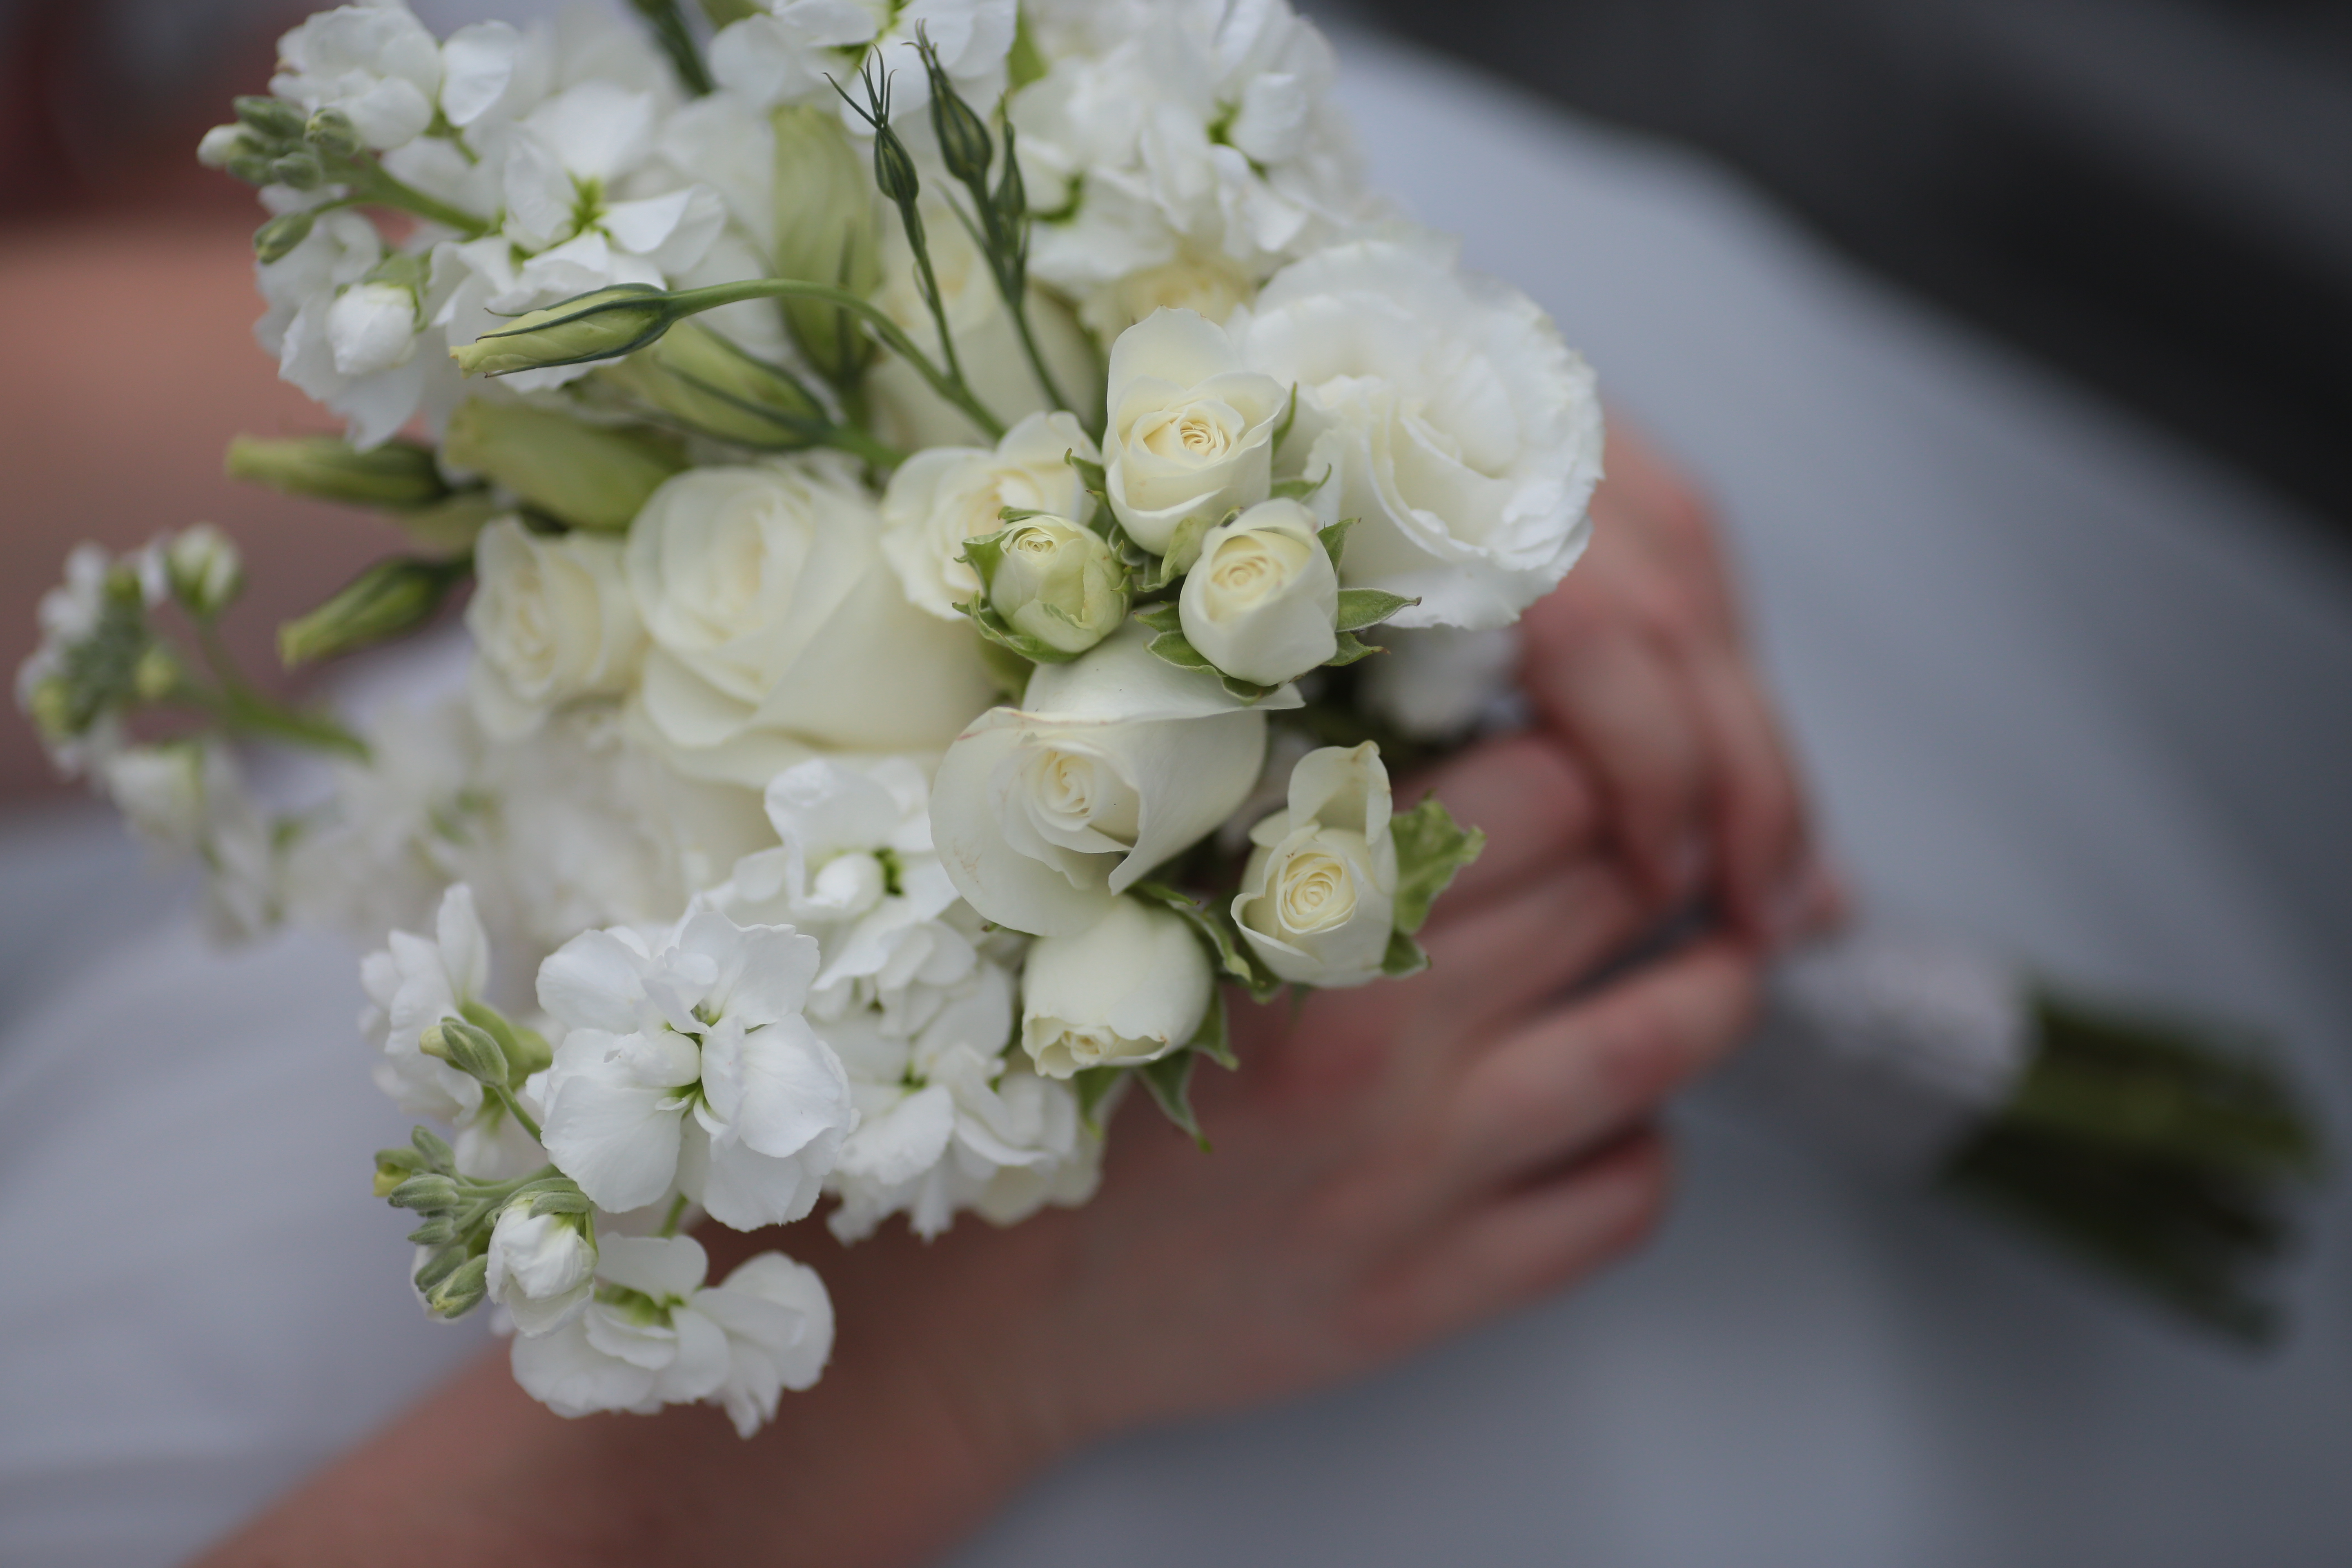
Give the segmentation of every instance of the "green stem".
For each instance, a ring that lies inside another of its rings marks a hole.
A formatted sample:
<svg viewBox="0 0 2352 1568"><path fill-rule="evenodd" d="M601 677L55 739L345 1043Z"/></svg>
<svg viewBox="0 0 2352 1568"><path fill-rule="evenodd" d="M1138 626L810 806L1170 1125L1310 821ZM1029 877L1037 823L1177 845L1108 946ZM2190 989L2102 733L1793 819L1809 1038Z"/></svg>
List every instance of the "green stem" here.
<svg viewBox="0 0 2352 1568"><path fill-rule="evenodd" d="M537 1142L542 1142L541 1128L534 1119L523 1109L511 1090L504 1086L486 1085L489 1092L496 1097L517 1123Z"/></svg>
<svg viewBox="0 0 2352 1568"><path fill-rule="evenodd" d="M850 425L828 426L818 443L851 454L879 470L894 469L906 461L908 454L878 439L864 429Z"/></svg>
<svg viewBox="0 0 2352 1568"><path fill-rule="evenodd" d="M948 374L961 384L963 377L929 256L926 235L917 205L909 201L900 206L903 226L914 257L920 291L938 332Z"/></svg>
<svg viewBox="0 0 2352 1568"><path fill-rule="evenodd" d="M908 362L939 395L966 415L992 440L1002 437L1006 426L966 387L960 374L952 376L940 368L887 314L864 298L835 286L793 279L759 279L678 291L668 298L677 316L688 315L747 300L793 298L823 300L858 316L887 348Z"/></svg>
<svg viewBox="0 0 2352 1568"><path fill-rule="evenodd" d="M632 5L644 19L677 73L682 83L692 96L707 96L715 86L676 0L631 0Z"/></svg>
<svg viewBox="0 0 2352 1568"><path fill-rule="evenodd" d="M677 1236L688 1202L687 1194L680 1193L675 1198L657 1234L664 1238Z"/></svg>
<svg viewBox="0 0 2352 1568"><path fill-rule="evenodd" d="M1027 309L1025 281L1015 249L1017 237L1002 234L993 219L986 224L986 231L950 199L950 205L973 241L989 258L992 278L1011 318L1031 367L1049 402L1057 411L1075 412L1047 367L1033 334ZM976 200L985 201L985 189L976 193ZM990 217L992 209L982 205L983 217Z"/></svg>
<svg viewBox="0 0 2352 1568"><path fill-rule="evenodd" d="M370 760L371 751L363 741L330 718L305 714L278 703L240 684L225 684L209 705L230 732L337 753L362 762Z"/></svg>
<svg viewBox="0 0 2352 1568"><path fill-rule="evenodd" d="M460 232L469 238L479 237L492 231L495 224L415 189L385 171L374 161L339 160L330 173L331 180L351 186L352 195L330 205L373 205L400 209Z"/></svg>

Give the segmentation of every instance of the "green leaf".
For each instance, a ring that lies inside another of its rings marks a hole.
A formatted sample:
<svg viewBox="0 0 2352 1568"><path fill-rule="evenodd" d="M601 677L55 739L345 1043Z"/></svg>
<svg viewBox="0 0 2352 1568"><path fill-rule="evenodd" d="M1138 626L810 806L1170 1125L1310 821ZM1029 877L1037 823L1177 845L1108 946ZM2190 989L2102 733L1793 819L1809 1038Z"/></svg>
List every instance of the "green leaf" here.
<svg viewBox="0 0 2352 1568"><path fill-rule="evenodd" d="M1099 501L1108 506L1106 468L1101 463L1080 458L1075 450L1066 452L1066 460L1080 477L1083 487Z"/></svg>
<svg viewBox="0 0 2352 1568"><path fill-rule="evenodd" d="M1396 930L1409 937L1422 927L1433 904L1460 869L1476 859L1486 841L1482 830L1460 826L1433 795L1392 818L1391 829L1397 853L1398 873L1394 923Z"/></svg>
<svg viewBox="0 0 2352 1568"><path fill-rule="evenodd" d="M981 601L953 606L964 612L985 640L1033 663L1067 663L1078 658L1080 654L1067 651L1011 627L992 605Z"/></svg>
<svg viewBox="0 0 2352 1568"><path fill-rule="evenodd" d="M1388 977L1400 978L1418 973L1429 965L1428 956L1412 937L1401 931L1392 931L1381 965L1381 973Z"/></svg>
<svg viewBox="0 0 2352 1568"><path fill-rule="evenodd" d="M1209 948L1218 970L1248 986L1256 999L1263 1000L1281 983L1262 967L1238 934L1221 905L1203 906L1189 895L1166 883L1142 881L1129 889L1132 894L1161 904L1188 921Z"/></svg>
<svg viewBox="0 0 2352 1568"><path fill-rule="evenodd" d="M1193 1140L1203 1152L1211 1149L1189 1101L1189 1086L1193 1062L1192 1052L1181 1047L1134 1070L1165 1116Z"/></svg>
<svg viewBox="0 0 2352 1568"><path fill-rule="evenodd" d="M1270 445L1270 455L1277 456L1294 426L1297 409L1297 386L1295 382L1290 390L1284 414L1274 430Z"/></svg>
<svg viewBox="0 0 2352 1568"><path fill-rule="evenodd" d="M1211 1005L1200 1027L1188 1044L1190 1050L1213 1061L1228 1070L1237 1070L1240 1063L1231 1048L1227 997L1221 985L1213 990Z"/></svg>
<svg viewBox="0 0 2352 1568"><path fill-rule="evenodd" d="M1179 605L1171 600L1147 606L1135 612L1134 617L1157 633L1181 635L1181 613Z"/></svg>
<svg viewBox="0 0 2352 1568"><path fill-rule="evenodd" d="M1304 477L1275 482L1269 488L1269 499L1281 499L1303 501L1328 482L1334 470L1328 467L1321 476L1310 479Z"/></svg>
<svg viewBox="0 0 2352 1568"><path fill-rule="evenodd" d="M1347 533L1359 520L1348 517L1318 531L1318 537L1336 570L1340 565Z"/></svg>
<svg viewBox="0 0 2352 1568"><path fill-rule="evenodd" d="M1166 662L1189 670L1214 671L1215 668L1205 657L1198 652L1179 629L1159 633L1148 647L1150 652Z"/></svg>
<svg viewBox="0 0 2352 1568"><path fill-rule="evenodd" d="M1004 526L989 534L968 538L961 549L959 559L972 566L982 584L983 596L992 589L993 578L1003 561L1004 540L1013 520L1006 517Z"/></svg>
<svg viewBox="0 0 2352 1568"><path fill-rule="evenodd" d="M1350 631L1341 631L1338 634L1337 647L1334 656L1325 661L1325 667L1343 667L1385 650L1379 646L1364 643Z"/></svg>
<svg viewBox="0 0 2352 1568"><path fill-rule="evenodd" d="M1080 1114L1087 1128L1098 1135L1102 1130L1097 1116L1098 1110L1129 1069L1119 1067L1096 1067L1080 1070L1070 1080L1078 1100Z"/></svg>
<svg viewBox="0 0 2352 1568"><path fill-rule="evenodd" d="M1403 609L1422 602L1416 597L1408 597L1369 588L1341 589L1338 595L1338 614L1335 625L1337 630L1343 633L1363 629L1386 620Z"/></svg>

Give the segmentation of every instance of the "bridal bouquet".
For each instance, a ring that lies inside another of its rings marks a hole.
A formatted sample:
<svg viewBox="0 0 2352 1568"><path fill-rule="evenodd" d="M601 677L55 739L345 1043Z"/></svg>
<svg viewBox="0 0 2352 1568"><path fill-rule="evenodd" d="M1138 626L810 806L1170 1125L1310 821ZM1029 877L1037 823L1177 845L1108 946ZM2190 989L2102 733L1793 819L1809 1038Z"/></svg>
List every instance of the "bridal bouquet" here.
<svg viewBox="0 0 2352 1568"><path fill-rule="evenodd" d="M1090 1195L1109 1108L1132 1084L1197 1139L1186 1086L1202 1059L1230 1068L1228 999L1377 983L1424 965L1414 932L1481 838L1431 799L1400 808L1387 765L1467 734L1507 679L1509 626L1577 562L1602 449L1594 377L1528 298L1459 268L1450 244L1389 214L1360 184L1323 40L1280 0L713 0L432 35L396 0L318 15L285 37L270 96L244 99L199 156L261 190L259 340L345 434L233 445L233 473L390 514L415 542L280 631L293 665L423 630L465 588L463 671L422 705L380 702L356 725L271 700L236 670L215 632L242 580L235 550L202 525L118 560L85 545L47 602L18 694L62 765L92 777L147 834L204 860L215 924L239 934L295 918L359 933L378 1083L428 1127L376 1157L376 1193L415 1215L414 1287L437 1316L496 1308L520 1384L562 1415L713 1400L748 1434L824 1367L833 1321L815 1273L772 1251L712 1281L688 1223L761 1228L812 1215L853 1241L897 1214L929 1237L968 1209L998 1225ZM262 739L328 758L326 786L293 803L247 786L233 745Z"/></svg>

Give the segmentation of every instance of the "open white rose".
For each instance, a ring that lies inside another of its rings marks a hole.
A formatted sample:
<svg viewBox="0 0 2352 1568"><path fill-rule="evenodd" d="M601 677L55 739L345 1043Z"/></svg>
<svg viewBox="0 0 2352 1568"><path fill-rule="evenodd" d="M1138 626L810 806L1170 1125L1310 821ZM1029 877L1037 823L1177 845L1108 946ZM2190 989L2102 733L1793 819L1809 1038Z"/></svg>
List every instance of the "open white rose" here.
<svg viewBox="0 0 2352 1568"><path fill-rule="evenodd" d="M958 890L985 919L1033 935L1083 931L1142 875L1213 830L1247 795L1262 765L1267 710L1301 705L1289 688L1250 708L1229 696L1211 673L1177 668L1150 654L1143 628L1131 624L1073 663L1041 666L1032 677L1023 709L998 708L982 716L947 751L930 799L933 840Z"/></svg>
<svg viewBox="0 0 2352 1568"><path fill-rule="evenodd" d="M1309 752L1291 771L1287 810L1276 813L1252 829L1254 850L1231 910L1255 954L1282 980L1326 987L1354 986L1379 978L1391 935L1399 864L1391 828L1391 794L1375 743L1350 748L1326 748Z"/></svg>
<svg viewBox="0 0 2352 1568"><path fill-rule="evenodd" d="M960 558L968 540L998 532L1004 507L1076 519L1086 503L1081 479L1066 458L1073 452L1087 461L1098 460L1097 449L1072 415L1056 412L1027 415L992 449L961 447L936 447L918 452L894 472L881 503L882 548L911 603L942 619L961 620L957 605L977 598L982 585L971 566Z"/></svg>
<svg viewBox="0 0 2352 1568"><path fill-rule="evenodd" d="M1266 499L1274 433L1287 406L1287 386L1247 365L1223 330L1190 310L1160 310L1120 334L1109 354L1107 427L1103 446L1108 501L1122 528L1144 549L1187 563L1197 535L1234 510Z"/></svg>
<svg viewBox="0 0 2352 1568"><path fill-rule="evenodd" d="M633 597L652 641L638 697L655 740L675 764L695 773L756 784L817 750L922 752L943 747L988 700L991 688L970 633L911 606L878 549L879 521L865 490L839 466L818 458L762 465L694 468L663 484L643 509L628 537L625 566Z"/></svg>
<svg viewBox="0 0 2352 1568"><path fill-rule="evenodd" d="M1556 584L1582 552L1591 531L1586 506L1601 473L1602 421L1592 374L1537 305L1506 284L1464 275L1434 243L1370 239L1335 247L1293 265L1273 278L1233 328L1252 365L1299 388L1298 426L1290 438L1308 475L1333 474L1312 499L1325 521L1356 517L1339 571L1344 586L1378 588L1422 601L1393 617L1397 626L1503 626Z"/></svg>
<svg viewBox="0 0 2352 1568"><path fill-rule="evenodd" d="M1111 900L1088 927L1076 933L1043 938L1031 948L1024 978L1022 1044L1040 1075L1064 1079L1092 1067L1145 1064L1190 1041L1205 1018L1213 993L1213 974L1206 953L1189 921L1165 908L1124 898Z"/></svg>
<svg viewBox="0 0 2352 1568"><path fill-rule="evenodd" d="M1223 672L1261 685L1281 685L1326 662L1337 650L1338 574L1319 539L1318 519L1297 500L1277 500L1262 502L1208 532L1180 594L1181 627L1192 647Z"/></svg>
<svg viewBox="0 0 2352 1568"><path fill-rule="evenodd" d="M477 648L470 685L477 715L488 732L507 739L534 731L552 707L582 697L622 694L635 679L646 640L623 571L623 546L616 539L583 531L536 535L515 518L504 518L485 528L476 546L477 588L465 615Z"/></svg>

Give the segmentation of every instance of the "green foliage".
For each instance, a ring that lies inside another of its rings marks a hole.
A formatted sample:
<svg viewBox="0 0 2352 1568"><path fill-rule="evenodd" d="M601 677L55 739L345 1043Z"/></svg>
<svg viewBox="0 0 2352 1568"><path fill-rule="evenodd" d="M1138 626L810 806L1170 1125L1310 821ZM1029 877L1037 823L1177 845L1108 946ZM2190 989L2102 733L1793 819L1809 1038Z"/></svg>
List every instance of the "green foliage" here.
<svg viewBox="0 0 2352 1568"><path fill-rule="evenodd" d="M1432 795L1410 811L1394 815L1391 824L1397 854L1398 874L1394 922L1396 930L1410 938L1422 928L1432 906L1460 869L1475 860L1485 846L1484 832L1458 825L1441 802Z"/></svg>

